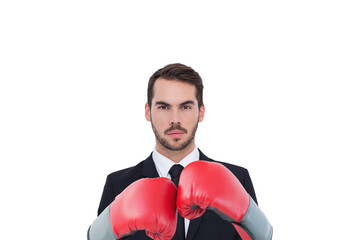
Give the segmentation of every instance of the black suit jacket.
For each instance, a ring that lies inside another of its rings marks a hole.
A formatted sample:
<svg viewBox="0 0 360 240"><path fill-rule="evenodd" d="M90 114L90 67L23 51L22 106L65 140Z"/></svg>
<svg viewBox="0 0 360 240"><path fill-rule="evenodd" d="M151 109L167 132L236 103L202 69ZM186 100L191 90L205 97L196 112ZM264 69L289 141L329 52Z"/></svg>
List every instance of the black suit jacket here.
<svg viewBox="0 0 360 240"><path fill-rule="evenodd" d="M109 174L107 177L98 211L98 215L113 201L118 194L119 194L133 182L142 178L152 178L159 177L151 154L147 159L132 167ZM212 211L207 210L201 217L190 221L189 227L186 240L239 240L241 239L232 224L224 220ZM245 168L222 162L215 161L224 165L226 167L235 175L256 203L257 201L255 193L251 179L248 172ZM152 239L146 236L145 231L141 230L136 232L133 236L125 239L138 240L150 240ZM214 161L206 156L200 150L200 160L210 161ZM179 240L175 233L173 240Z"/></svg>

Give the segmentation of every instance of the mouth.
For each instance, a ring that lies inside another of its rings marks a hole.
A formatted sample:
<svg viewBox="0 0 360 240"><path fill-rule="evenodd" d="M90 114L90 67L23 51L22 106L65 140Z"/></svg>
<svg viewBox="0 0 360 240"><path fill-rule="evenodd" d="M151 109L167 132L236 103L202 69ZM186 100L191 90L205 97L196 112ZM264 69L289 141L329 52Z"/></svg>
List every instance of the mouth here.
<svg viewBox="0 0 360 240"><path fill-rule="evenodd" d="M185 135L185 132L177 130L173 130L175 131L171 131L166 134L169 135L171 137L176 138L180 138L184 133Z"/></svg>

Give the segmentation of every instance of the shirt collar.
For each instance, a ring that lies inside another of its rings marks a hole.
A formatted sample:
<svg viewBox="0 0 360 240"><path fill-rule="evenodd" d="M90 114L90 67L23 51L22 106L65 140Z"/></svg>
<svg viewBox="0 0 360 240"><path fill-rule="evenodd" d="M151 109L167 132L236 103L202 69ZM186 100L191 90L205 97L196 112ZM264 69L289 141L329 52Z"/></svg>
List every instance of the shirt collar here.
<svg viewBox="0 0 360 240"><path fill-rule="evenodd" d="M154 148L152 155L156 168L157 172L158 172L160 177L166 177L170 179L169 169L170 171L170 169L175 163L166 157L162 155ZM198 148L195 146L194 150L178 163L184 167L185 167L192 162L199 160L200 154Z"/></svg>

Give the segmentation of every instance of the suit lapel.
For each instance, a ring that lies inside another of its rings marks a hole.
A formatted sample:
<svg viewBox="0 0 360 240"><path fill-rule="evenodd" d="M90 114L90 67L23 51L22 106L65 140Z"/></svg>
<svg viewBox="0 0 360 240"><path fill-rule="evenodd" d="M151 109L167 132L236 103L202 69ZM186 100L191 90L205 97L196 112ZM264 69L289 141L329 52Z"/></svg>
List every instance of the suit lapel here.
<svg viewBox="0 0 360 240"><path fill-rule="evenodd" d="M201 217L194 219L190 221L189 227L187 235L186 240L191 240L195 238L196 234L201 222L202 222L203 216L203 214Z"/></svg>
<svg viewBox="0 0 360 240"><path fill-rule="evenodd" d="M180 240L179 235L176 233L178 232L176 232L171 240Z"/></svg>
<svg viewBox="0 0 360 240"><path fill-rule="evenodd" d="M209 158L204 154L203 154L201 150L199 149L200 156L199 157L200 159L198 160L211 161L215 161Z"/></svg>
<svg viewBox="0 0 360 240"><path fill-rule="evenodd" d="M143 170L142 168L142 173L144 177L154 178L159 177L159 175L156 169L155 164L152 157L152 154L150 154L150 156L144 161Z"/></svg>

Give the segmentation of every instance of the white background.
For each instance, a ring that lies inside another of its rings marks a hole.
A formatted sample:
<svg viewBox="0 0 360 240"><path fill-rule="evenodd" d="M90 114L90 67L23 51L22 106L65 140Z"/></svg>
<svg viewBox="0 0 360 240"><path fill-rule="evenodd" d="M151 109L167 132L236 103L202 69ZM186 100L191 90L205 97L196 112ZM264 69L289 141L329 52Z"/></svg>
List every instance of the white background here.
<svg viewBox="0 0 360 240"><path fill-rule="evenodd" d="M157 69L169 63L180 62L191 66L200 73L204 81L205 121L198 126L197 145L209 157L246 167L250 172L260 205L274 227L274 239L359 239L359 181L360 111L359 83L360 77L360 10L358 1L165 1L9 1L0 2L0 144L1 224L0 239L85 239L88 227L95 218L105 179L110 172L134 165L148 156L154 147L154 139L150 124L143 118L148 77Z"/></svg>

